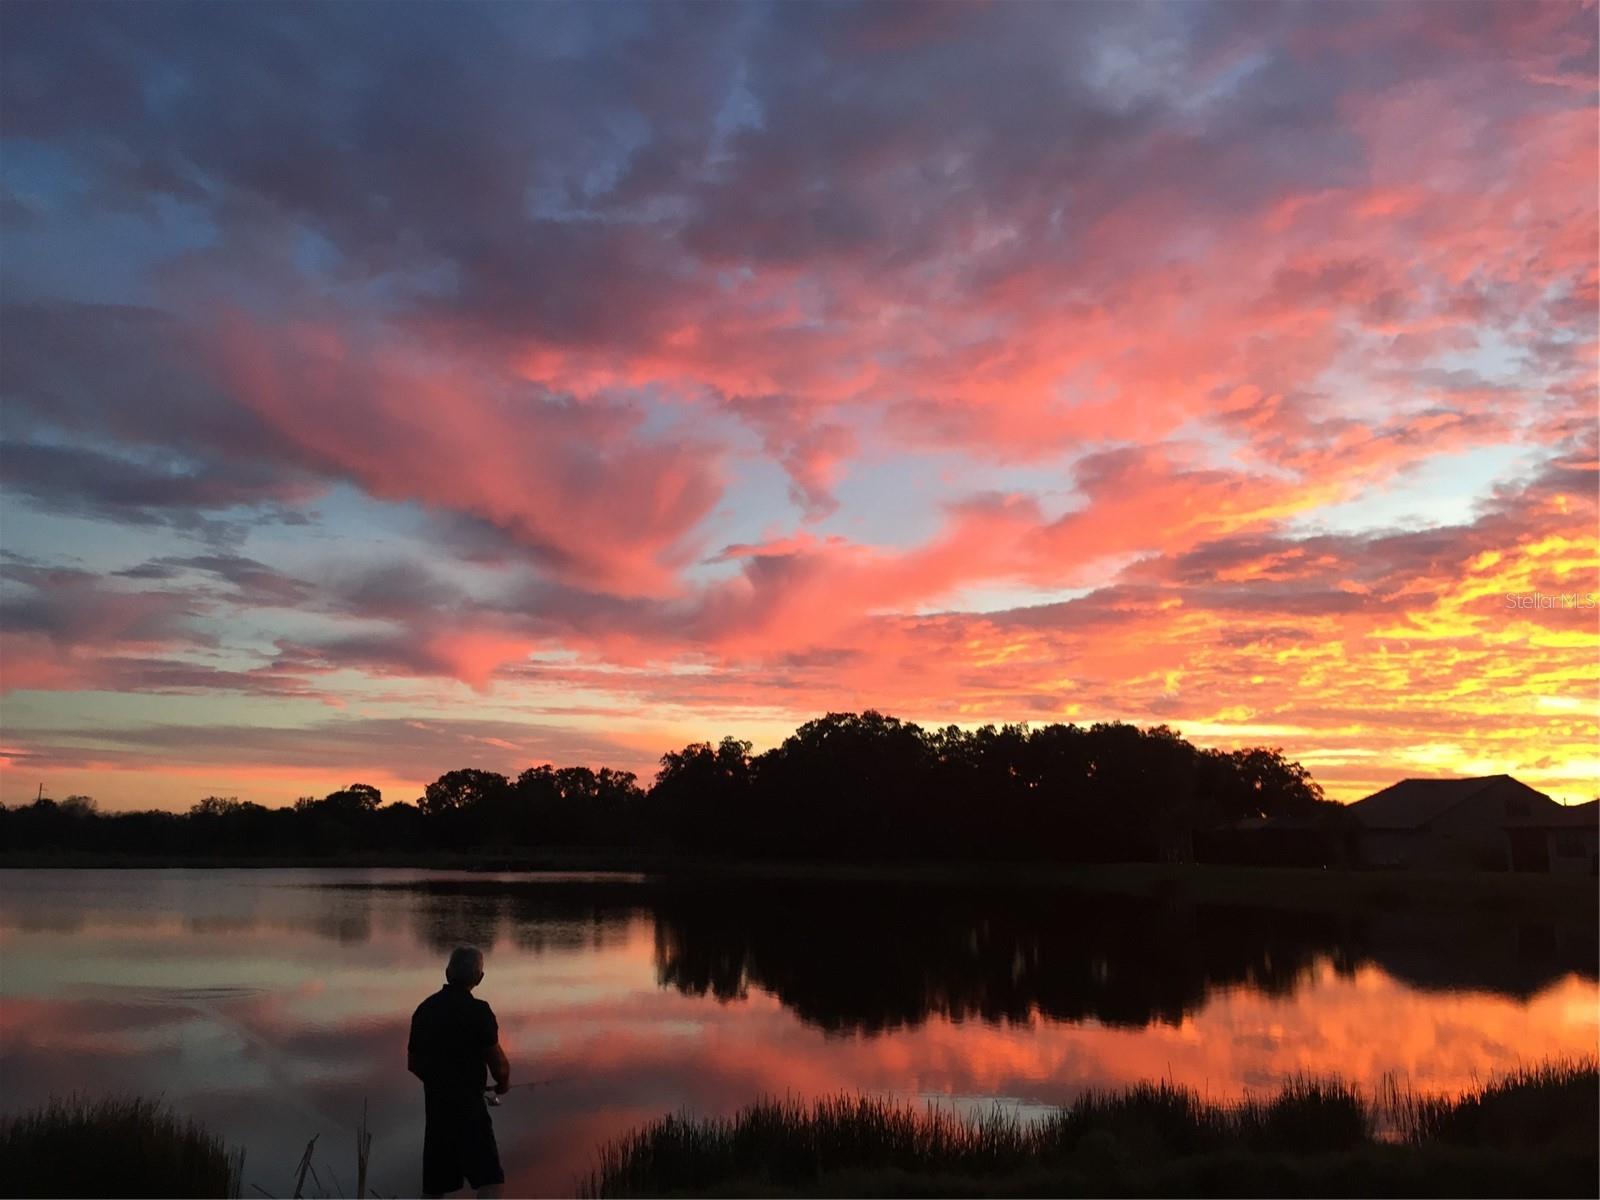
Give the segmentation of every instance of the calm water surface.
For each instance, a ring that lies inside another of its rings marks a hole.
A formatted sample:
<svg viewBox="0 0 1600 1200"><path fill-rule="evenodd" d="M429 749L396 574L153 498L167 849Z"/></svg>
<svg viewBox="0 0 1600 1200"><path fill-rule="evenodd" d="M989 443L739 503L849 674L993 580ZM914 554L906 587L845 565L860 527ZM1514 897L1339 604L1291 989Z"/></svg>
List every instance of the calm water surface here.
<svg viewBox="0 0 1600 1200"><path fill-rule="evenodd" d="M321 1134L315 1162L330 1193L354 1194L351 1127L366 1102L374 1134L372 1185L384 1194L414 1194L420 1174L421 1088L403 1069L409 1013L440 982L444 952L460 941L482 945L489 961L480 994L495 1007L517 1079L555 1082L512 1092L494 1118L512 1193L568 1194L606 1137L672 1109L725 1114L762 1095L854 1090L1030 1108L1067 1101L1084 1089L1164 1076L1221 1097L1269 1087L1292 1072L1336 1072L1370 1084L1391 1072L1424 1089L1455 1090L1496 1069L1552 1055L1594 1053L1598 1031L1594 923L1521 923L1476 911L1466 920L1419 914L1332 916L1096 898L1057 890L849 884L670 884L624 876L490 876L411 871L0 871L0 1105L10 1112L71 1091L157 1093L248 1149L244 1190L284 1195L306 1139Z"/></svg>

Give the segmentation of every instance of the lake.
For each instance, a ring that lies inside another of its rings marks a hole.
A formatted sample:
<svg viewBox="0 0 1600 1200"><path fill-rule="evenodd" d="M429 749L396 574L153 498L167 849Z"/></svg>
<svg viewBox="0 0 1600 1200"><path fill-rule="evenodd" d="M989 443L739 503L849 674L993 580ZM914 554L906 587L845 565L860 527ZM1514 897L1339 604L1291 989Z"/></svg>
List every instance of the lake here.
<svg viewBox="0 0 1600 1200"><path fill-rule="evenodd" d="M321 1135L313 1162L327 1194L354 1195L353 1127L366 1104L373 1135L371 1186L385 1195L414 1194L420 1180L421 1089L403 1065L412 1008L440 984L447 950L464 941L485 949L487 978L477 993L494 1006L517 1081L550 1081L512 1091L494 1115L511 1194L569 1194L605 1138L671 1110L723 1115L762 1095L813 1095L841 1089L1029 1112L1092 1089L1165 1076L1216 1098L1267 1089L1294 1072L1337 1073L1372 1087L1389 1074L1422 1090L1454 1091L1514 1063L1596 1051L1596 944L1591 914L1570 923L1516 920L1486 910L1331 914L1096 896L1057 888L845 882L684 882L615 875L486 875L415 870L0 871L0 1103L11 1112L72 1091L156 1093L246 1149L245 1194L287 1195L306 1139Z"/></svg>

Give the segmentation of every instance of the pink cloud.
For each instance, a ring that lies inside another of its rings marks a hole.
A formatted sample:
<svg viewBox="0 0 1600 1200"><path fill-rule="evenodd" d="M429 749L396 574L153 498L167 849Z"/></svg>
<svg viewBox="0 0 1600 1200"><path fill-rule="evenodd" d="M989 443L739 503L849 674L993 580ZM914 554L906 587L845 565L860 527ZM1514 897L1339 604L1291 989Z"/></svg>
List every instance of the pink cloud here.
<svg viewBox="0 0 1600 1200"><path fill-rule="evenodd" d="M243 401L319 468L351 479L380 500L410 501L483 519L504 532L554 574L627 592L655 592L670 587L672 567L685 561L684 542L721 491L714 448L664 440L646 444L636 437L640 414L600 403L558 400L534 388L491 382L462 365L428 364L398 349L367 349L331 330L293 329L280 333L235 321L224 334L223 377Z"/></svg>
<svg viewBox="0 0 1600 1200"><path fill-rule="evenodd" d="M7 41L9 125L52 163L29 188L71 190L71 205L11 195L23 253L8 255L5 362L7 493L36 552L82 521L98 523L75 573L10 577L3 686L42 692L224 693L243 701L493 702L564 713L570 739L625 715L627 752L691 727L701 736L873 704L926 720L1131 717L1285 742L1348 795L1375 772L1362 747L1398 769L1511 767L1575 788L1592 760L1594 630L1580 610L1511 618L1494 597L1518 589L1594 590L1593 443L1599 276L1593 13L1574 5L1230 8L990 5L912 16L780 7L743 17L648 7L618 22L575 12L564 38L533 38L511 7L450 31L419 18L373 39L354 10L283 25L240 8L201 37L181 21L70 11ZM1449 462L1506 476L1454 481L1438 497L1468 515L1400 530L1401 501ZM1330 505L1375 514L1364 533L1310 534ZM63 264L62 245L103 246L92 283ZM1488 691L1516 694L1533 715L1496 712ZM983 593L1010 612L947 612Z"/></svg>

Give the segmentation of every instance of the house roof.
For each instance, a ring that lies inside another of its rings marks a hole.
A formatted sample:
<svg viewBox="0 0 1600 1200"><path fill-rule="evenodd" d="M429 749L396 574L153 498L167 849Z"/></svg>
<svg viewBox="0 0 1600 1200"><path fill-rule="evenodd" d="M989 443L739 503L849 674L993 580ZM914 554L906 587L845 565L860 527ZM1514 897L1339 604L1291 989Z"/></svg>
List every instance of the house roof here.
<svg viewBox="0 0 1600 1200"><path fill-rule="evenodd" d="M1352 804L1351 811L1366 828L1389 829L1415 829L1425 825L1463 801L1485 789L1507 783L1548 801L1546 797L1507 775L1449 779L1405 779Z"/></svg>

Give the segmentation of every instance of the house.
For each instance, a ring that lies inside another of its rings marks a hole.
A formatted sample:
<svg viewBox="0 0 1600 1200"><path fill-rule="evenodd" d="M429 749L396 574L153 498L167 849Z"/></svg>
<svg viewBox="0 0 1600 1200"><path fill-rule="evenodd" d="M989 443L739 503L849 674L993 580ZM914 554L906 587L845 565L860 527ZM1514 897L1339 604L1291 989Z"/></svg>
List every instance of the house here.
<svg viewBox="0 0 1600 1200"><path fill-rule="evenodd" d="M1587 871L1593 869L1596 841L1596 804L1567 807L1507 775L1457 779L1406 779L1352 804L1348 810L1357 823L1357 858L1365 866L1534 871Z"/></svg>
<svg viewBox="0 0 1600 1200"><path fill-rule="evenodd" d="M1558 805L1548 824L1539 826L1529 825L1521 836L1534 841L1542 833L1546 842L1547 868L1551 873L1600 873L1600 801L1590 801L1583 804L1565 807Z"/></svg>

